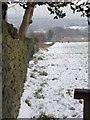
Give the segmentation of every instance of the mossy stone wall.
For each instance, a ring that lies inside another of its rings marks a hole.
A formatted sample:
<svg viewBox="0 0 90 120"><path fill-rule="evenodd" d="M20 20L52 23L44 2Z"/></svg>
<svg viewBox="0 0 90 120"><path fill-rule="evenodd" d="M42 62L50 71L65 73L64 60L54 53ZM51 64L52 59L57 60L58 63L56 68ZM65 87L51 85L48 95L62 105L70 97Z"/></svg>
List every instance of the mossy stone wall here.
<svg viewBox="0 0 90 120"><path fill-rule="evenodd" d="M2 118L17 118L19 112L20 102L20 98L22 94L25 80L26 78L27 66L30 59L32 59L32 57L34 53L34 51L37 51L38 49L38 45L36 41L32 39L25 38L21 40L17 38L18 39L13 39L10 34L9 35L8 28L9 24L7 22L3 21L3 25L2 46L2 82L3 80L2 85Z"/></svg>

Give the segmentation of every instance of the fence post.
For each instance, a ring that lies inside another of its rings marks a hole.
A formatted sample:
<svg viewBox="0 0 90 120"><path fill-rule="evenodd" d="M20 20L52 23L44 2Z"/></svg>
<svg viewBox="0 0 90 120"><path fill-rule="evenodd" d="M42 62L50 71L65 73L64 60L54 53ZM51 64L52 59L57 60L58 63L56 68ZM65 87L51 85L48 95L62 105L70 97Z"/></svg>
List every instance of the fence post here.
<svg viewBox="0 0 90 120"><path fill-rule="evenodd" d="M75 89L74 98L77 99L84 99L84 103L83 112L83 120L90 120L90 89Z"/></svg>

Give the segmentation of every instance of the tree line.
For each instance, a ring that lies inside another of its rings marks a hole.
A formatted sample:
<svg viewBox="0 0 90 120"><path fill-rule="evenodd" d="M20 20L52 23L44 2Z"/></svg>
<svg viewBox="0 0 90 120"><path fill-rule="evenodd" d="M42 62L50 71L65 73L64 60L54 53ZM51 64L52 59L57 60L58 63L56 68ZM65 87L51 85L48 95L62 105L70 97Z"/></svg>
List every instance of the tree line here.
<svg viewBox="0 0 90 120"><path fill-rule="evenodd" d="M25 11L22 22L19 29L19 36L21 37L25 37L27 30L30 24L32 24L33 21L32 20L33 15L34 11L34 9L38 6L40 6L45 5L50 13L50 15L53 14L54 16L53 20L54 19L64 18L66 15L66 14L62 9L63 7L67 7L69 4L71 11L72 9L73 13L77 12L81 12L83 14L80 16L85 17L85 16L87 17L87 21L90 26L90 4L89 0L85 0L87 1L85 2L80 3L80 0L77 0L77 2L72 1L68 1L66 2L61 0L58 2L38 2L37 0L37 2L34 0L31 1L33 2L29 2L25 0L18 0L20 1L15 2L17 1L5 2L7 3L3 2L2 5L2 13L3 19L6 19L6 15L8 7L8 4L14 4L16 3L20 5L20 7L24 7L22 8L26 10Z"/></svg>

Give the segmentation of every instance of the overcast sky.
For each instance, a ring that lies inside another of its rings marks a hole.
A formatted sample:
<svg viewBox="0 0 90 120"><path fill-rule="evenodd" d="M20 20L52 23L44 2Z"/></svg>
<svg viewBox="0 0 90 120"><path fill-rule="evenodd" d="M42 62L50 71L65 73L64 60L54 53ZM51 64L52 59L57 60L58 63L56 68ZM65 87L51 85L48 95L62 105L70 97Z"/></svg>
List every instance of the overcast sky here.
<svg viewBox="0 0 90 120"><path fill-rule="evenodd" d="M36 8L35 11L34 16L41 16L46 17L50 17L50 16L49 12L45 6L41 7L43 6ZM70 7L67 7L63 9L66 13L68 15L65 17L70 18L76 18L80 17L80 13L74 14L73 13L71 9L68 8Z"/></svg>
<svg viewBox="0 0 90 120"><path fill-rule="evenodd" d="M40 6L35 8L33 17L53 17L53 16L49 14L49 12L45 6ZM15 16L15 17L19 16L23 16L24 12L23 8L18 5L17 5L13 7L9 6L8 13L8 14L10 17L13 16L11 17ZM71 9L68 8L70 7L67 7L63 10L67 12L67 14L66 18L80 18L80 13L77 13L73 14Z"/></svg>

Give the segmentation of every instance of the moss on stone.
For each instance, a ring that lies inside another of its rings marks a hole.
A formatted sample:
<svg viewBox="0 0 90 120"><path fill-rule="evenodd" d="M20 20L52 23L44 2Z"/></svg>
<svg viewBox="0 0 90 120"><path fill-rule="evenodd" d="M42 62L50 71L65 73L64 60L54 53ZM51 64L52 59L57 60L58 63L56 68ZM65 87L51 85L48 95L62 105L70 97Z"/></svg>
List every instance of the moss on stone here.
<svg viewBox="0 0 90 120"><path fill-rule="evenodd" d="M38 45L36 41L35 43L35 40L27 38L25 38L21 40L17 37L16 39L13 39L11 35L8 31L8 28L9 24L7 22L3 21L3 26L2 43L2 63L3 61L2 70L2 79L3 81L2 86L3 88L2 97L3 95L2 102L3 100L2 105L3 106L2 113L2 117L5 118L17 118L19 110L20 104L20 98L22 94L25 80L26 79L27 65L30 59L32 59L32 57L34 53L35 49L34 51L35 48L37 52L38 48ZM36 48L37 45L37 49Z"/></svg>

